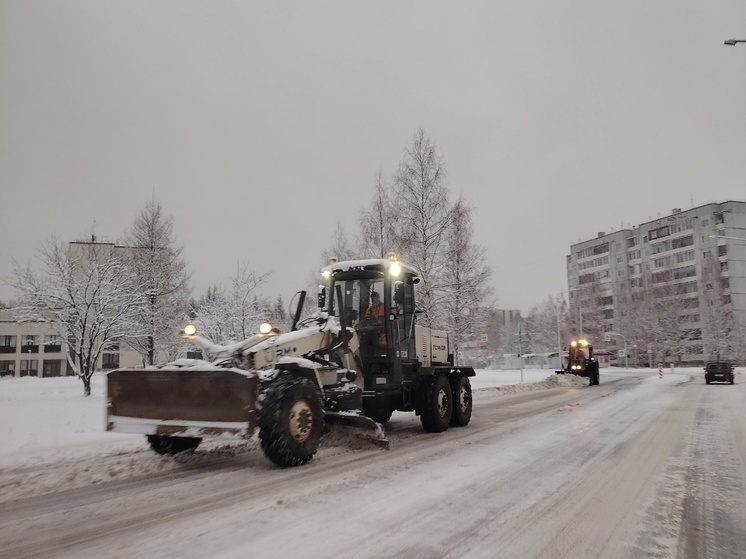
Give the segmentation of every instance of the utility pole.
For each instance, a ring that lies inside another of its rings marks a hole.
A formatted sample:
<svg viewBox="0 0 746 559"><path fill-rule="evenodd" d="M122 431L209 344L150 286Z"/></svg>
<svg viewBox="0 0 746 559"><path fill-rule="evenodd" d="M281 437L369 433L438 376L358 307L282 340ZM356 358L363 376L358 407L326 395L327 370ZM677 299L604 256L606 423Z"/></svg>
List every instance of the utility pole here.
<svg viewBox="0 0 746 559"><path fill-rule="evenodd" d="M519 355L520 365L521 377L521 381L522 383L524 379L523 372L523 366L522 343L522 326L523 322L519 323Z"/></svg>

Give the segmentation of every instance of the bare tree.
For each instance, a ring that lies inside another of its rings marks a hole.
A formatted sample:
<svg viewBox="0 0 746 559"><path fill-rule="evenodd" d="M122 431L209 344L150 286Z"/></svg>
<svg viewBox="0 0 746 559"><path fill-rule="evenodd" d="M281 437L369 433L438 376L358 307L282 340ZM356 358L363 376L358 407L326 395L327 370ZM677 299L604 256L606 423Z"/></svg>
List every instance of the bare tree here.
<svg viewBox="0 0 746 559"><path fill-rule="evenodd" d="M476 338L487 323L487 300L493 291L489 283L493 271L486 263L485 250L473 242L472 209L461 197L454 206L451 220L444 244L445 257L442 273L443 295L438 302L438 308L442 310L441 322L452 334L454 355L457 355L465 341Z"/></svg>
<svg viewBox="0 0 746 559"><path fill-rule="evenodd" d="M130 345L142 355L144 364L154 365L156 354L160 351L164 353L167 359L173 358L181 345L178 335L180 325L188 311L188 302L190 294L189 275L186 270L186 263L182 256L183 248L176 245L173 232L173 219L164 215L161 203L151 199L142 210L133 224L127 236L127 243L130 247L128 264L139 279L139 284L147 304L139 319L144 336L138 336L129 341Z"/></svg>
<svg viewBox="0 0 746 559"><path fill-rule="evenodd" d="M28 265L21 267L14 264L14 278L10 283L20 294L19 319L46 322L68 343L69 351L67 357L70 367L83 382L85 397L91 394L90 381L102 352L117 347L120 341L136 336L140 331L136 317L142 313L146 304L142 296L142 290L117 254L117 247L109 243L82 242L64 245L52 237L40 250L41 271L36 272Z"/></svg>
<svg viewBox="0 0 746 559"><path fill-rule="evenodd" d="M526 319L526 329L528 340L528 348L534 353L558 351L558 342L564 348L569 340L557 338L562 335L562 324L566 310L564 299L558 301L556 297L550 295L541 303L531 308ZM558 320L561 326L558 330Z"/></svg>
<svg viewBox="0 0 746 559"><path fill-rule="evenodd" d="M203 336L217 343L243 340L256 333L259 325L262 321L272 319L272 304L260 295L258 290L265 283L269 273L260 274L250 269L245 264L238 266L236 275L230 279L231 287L227 291L217 287L209 288L206 296L200 298L194 311Z"/></svg>
<svg viewBox="0 0 746 559"><path fill-rule="evenodd" d="M446 176L445 164L432 140L420 129L415 133L411 146L407 148L395 177L394 184L399 210L399 217L395 230L395 240L406 260L416 269L421 280L419 288L419 306L422 311L421 322L428 327L435 323L438 296L443 287L440 283L445 259L442 249L443 241L453 217L445 184Z"/></svg>
<svg viewBox="0 0 746 559"><path fill-rule="evenodd" d="M706 360L718 359L733 360L741 363L746 358L743 341L746 337L746 329L736 319L731 299L729 277L724 277L717 259L711 257L705 261L700 288L701 295L699 312L696 318L700 319L702 338L702 350Z"/></svg>
<svg viewBox="0 0 746 559"><path fill-rule="evenodd" d="M342 223L338 222L336 225L332 244L329 248L322 251L323 266L327 266L331 258L335 258L339 261L350 260L359 258L359 253L352 240L352 238L348 233Z"/></svg>
<svg viewBox="0 0 746 559"><path fill-rule="evenodd" d="M369 206L361 211L360 220L360 236L359 243L361 255L365 257L385 258L390 251L398 252L396 244L393 225L398 221L396 206L392 202L389 187L383 178L381 171L377 172L375 179L374 193Z"/></svg>

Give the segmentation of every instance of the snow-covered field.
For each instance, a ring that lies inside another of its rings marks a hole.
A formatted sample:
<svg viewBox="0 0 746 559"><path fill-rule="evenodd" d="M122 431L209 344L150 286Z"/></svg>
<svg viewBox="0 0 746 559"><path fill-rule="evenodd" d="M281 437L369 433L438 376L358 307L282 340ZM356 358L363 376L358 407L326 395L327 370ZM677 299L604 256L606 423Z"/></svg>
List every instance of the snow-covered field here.
<svg viewBox="0 0 746 559"><path fill-rule="evenodd" d="M41 493L173 469L179 465L172 457L158 457L154 455L141 435L110 433L105 430L105 376L97 375L92 380L92 395L84 398L82 383L74 377L44 378L5 378L0 380L0 419L4 426L0 446L0 501ZM556 375L550 370L527 370L522 371L478 370L472 381L474 389L497 389L506 393L542 389L571 384L587 385L587 380L572 376ZM235 448L235 442L227 446L224 441L206 441L200 448L226 449ZM250 441L242 446L256 446L256 441Z"/></svg>

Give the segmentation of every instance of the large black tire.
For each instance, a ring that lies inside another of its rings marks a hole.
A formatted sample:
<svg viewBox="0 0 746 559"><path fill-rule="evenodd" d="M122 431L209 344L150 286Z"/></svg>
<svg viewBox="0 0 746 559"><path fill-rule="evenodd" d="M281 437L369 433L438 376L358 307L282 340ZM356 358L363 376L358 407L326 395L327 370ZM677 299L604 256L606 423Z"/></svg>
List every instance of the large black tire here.
<svg viewBox="0 0 746 559"><path fill-rule="evenodd" d="M450 425L455 427L466 426L470 421L472 413L472 392L469 378L461 375L452 375L450 381L453 398L453 410Z"/></svg>
<svg viewBox="0 0 746 559"><path fill-rule="evenodd" d="M281 467L290 467L304 465L312 459L318 448L324 425L324 416L321 398L316 386L308 379L301 377L284 377L273 382L263 391L262 406L259 421L260 430L259 435L262 449L269 460Z"/></svg>
<svg viewBox="0 0 746 559"><path fill-rule="evenodd" d="M173 455L187 450L196 448L201 443L202 439L194 437L184 437L157 435L147 435L147 440L152 450L161 455Z"/></svg>
<svg viewBox="0 0 746 559"><path fill-rule="evenodd" d="M375 422L383 424L389 421L392 415L393 411L392 409L384 404L377 402L371 402L364 400L363 406L365 415L370 418Z"/></svg>
<svg viewBox="0 0 746 559"><path fill-rule="evenodd" d="M442 432L448 429L451 420L453 409L453 396L448 379L443 375L433 375L427 382L424 388L424 392L421 407L421 413L420 417L422 425L425 431L430 432Z"/></svg>

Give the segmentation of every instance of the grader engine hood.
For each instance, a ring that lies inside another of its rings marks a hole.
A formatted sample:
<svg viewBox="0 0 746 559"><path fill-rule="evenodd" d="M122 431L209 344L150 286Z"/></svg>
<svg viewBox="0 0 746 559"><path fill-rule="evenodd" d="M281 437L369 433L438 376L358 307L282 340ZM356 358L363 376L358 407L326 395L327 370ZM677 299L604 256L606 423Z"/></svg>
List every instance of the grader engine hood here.
<svg viewBox="0 0 746 559"><path fill-rule="evenodd" d="M445 331L433 330L422 326L416 325L415 330L417 357L424 367L428 367L434 364L444 364L448 363L449 347L448 335Z"/></svg>

